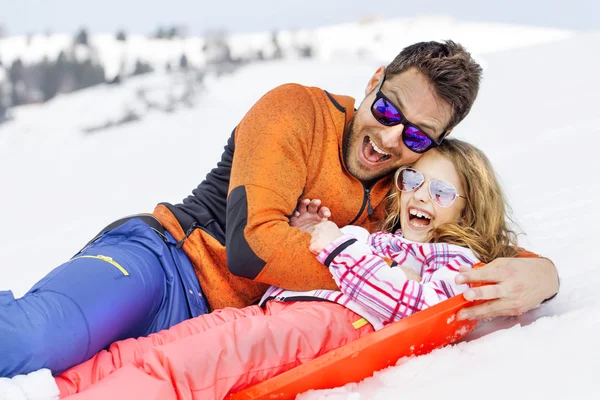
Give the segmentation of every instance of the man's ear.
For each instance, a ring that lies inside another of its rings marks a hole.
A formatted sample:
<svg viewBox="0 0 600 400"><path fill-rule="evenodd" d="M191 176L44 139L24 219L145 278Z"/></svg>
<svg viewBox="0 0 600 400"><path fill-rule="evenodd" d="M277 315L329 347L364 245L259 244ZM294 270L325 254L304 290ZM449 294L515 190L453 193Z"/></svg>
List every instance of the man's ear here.
<svg viewBox="0 0 600 400"><path fill-rule="evenodd" d="M365 90L365 97L369 95L373 90L375 90L385 75L385 68L384 66L380 66L369 80Z"/></svg>
<svg viewBox="0 0 600 400"><path fill-rule="evenodd" d="M452 133L452 129L448 130L444 138L446 138Z"/></svg>

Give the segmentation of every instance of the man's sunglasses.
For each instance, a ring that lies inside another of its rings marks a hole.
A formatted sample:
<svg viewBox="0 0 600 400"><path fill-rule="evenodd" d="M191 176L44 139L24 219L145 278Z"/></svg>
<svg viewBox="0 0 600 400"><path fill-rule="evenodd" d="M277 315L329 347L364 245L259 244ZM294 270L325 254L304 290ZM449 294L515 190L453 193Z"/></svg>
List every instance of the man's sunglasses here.
<svg viewBox="0 0 600 400"><path fill-rule="evenodd" d="M433 180L429 182L429 194L432 200L441 207L450 207L455 201L457 197L460 197L466 199L466 197L458 194L455 186L448 182L441 180ZM402 192L409 192L418 190L425 182L425 176L420 172L411 168L402 168L395 174L395 183L398 189Z"/></svg>
<svg viewBox="0 0 600 400"><path fill-rule="evenodd" d="M439 141L434 140L433 138L417 126L408 121L400 111L398 107L393 104L381 91L385 78L385 74L377 89L376 97L372 105L371 110L373 115L378 122L385 126L394 126L399 124L403 124L402 139L407 148L416 153L420 154L440 145L447 133L447 131L441 134Z"/></svg>

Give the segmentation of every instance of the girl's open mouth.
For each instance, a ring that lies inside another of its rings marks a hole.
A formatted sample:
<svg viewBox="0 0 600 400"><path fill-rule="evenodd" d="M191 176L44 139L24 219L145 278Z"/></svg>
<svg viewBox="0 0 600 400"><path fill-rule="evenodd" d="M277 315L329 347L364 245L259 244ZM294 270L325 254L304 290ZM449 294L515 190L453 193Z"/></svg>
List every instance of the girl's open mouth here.
<svg viewBox="0 0 600 400"><path fill-rule="evenodd" d="M409 223L413 229L422 229L426 228L430 226L433 218L430 214L422 210L415 208L409 208L408 211Z"/></svg>

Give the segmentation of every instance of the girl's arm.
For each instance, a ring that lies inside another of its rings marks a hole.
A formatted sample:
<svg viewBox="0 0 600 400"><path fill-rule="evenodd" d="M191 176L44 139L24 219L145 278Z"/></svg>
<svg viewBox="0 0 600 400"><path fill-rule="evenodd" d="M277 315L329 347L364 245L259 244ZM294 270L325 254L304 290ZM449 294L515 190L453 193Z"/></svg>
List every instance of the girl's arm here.
<svg viewBox="0 0 600 400"><path fill-rule="evenodd" d="M377 233L371 236L370 244L361 243L351 235L345 235L337 238L319 253L318 260L328 267L341 291L352 300L373 313L383 320L384 325L398 320L461 293L467 289L468 285L458 285L453 281L461 266L471 267L479 261L469 250L461 247L447 244L415 243L405 241L396 235L385 233ZM406 273L398 265L406 267L419 272L423 278L422 282L407 279Z"/></svg>

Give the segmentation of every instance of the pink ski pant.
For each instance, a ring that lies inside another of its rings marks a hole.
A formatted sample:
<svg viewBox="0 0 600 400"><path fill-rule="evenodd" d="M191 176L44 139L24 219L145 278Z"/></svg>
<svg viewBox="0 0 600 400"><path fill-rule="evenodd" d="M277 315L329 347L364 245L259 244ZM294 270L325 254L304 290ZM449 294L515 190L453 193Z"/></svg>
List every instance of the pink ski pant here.
<svg viewBox="0 0 600 400"><path fill-rule="evenodd" d="M72 395L71 400L169 399L224 399L227 395L268 379L359 338L373 330L372 326L358 315L338 304L323 301L285 302L269 301L264 309L258 306L252 306L241 309L227 308L188 320L150 336L116 342L87 361L65 372L56 378L62 398Z"/></svg>

